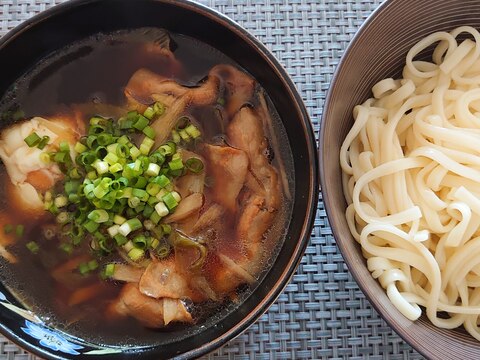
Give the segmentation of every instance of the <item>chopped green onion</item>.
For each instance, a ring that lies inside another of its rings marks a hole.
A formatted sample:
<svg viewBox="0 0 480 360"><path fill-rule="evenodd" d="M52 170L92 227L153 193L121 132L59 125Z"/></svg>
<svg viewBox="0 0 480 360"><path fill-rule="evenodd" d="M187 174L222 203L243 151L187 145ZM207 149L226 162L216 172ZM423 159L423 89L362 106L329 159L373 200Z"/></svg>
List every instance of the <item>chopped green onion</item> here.
<svg viewBox="0 0 480 360"><path fill-rule="evenodd" d="M158 150L161 155L166 156L173 154L176 151L169 145L165 144L165 145L160 146Z"/></svg>
<svg viewBox="0 0 480 360"><path fill-rule="evenodd" d="M177 131L184 129L185 129L185 127L189 125L191 121L189 117L187 116L181 116L177 121L176 127L175 127Z"/></svg>
<svg viewBox="0 0 480 360"><path fill-rule="evenodd" d="M68 222L69 220L69 213L65 211L59 213L56 218L57 223L62 224L64 224Z"/></svg>
<svg viewBox="0 0 480 360"><path fill-rule="evenodd" d="M128 252L135 247L134 246L134 245L132 241L128 241L122 246L125 251Z"/></svg>
<svg viewBox="0 0 480 360"><path fill-rule="evenodd" d="M169 209L165 203L164 202L160 202L155 205L155 210L157 214L161 217L163 217L169 214ZM175 206L171 207L173 208L177 205L175 201L175 205ZM174 201L176 200L172 200ZM172 203L173 205L173 202Z"/></svg>
<svg viewBox="0 0 480 360"><path fill-rule="evenodd" d="M149 126L146 126L142 131L148 138L153 139L155 138L155 132L153 128Z"/></svg>
<svg viewBox="0 0 480 360"><path fill-rule="evenodd" d="M11 224L5 224L4 227L4 233L7 234L11 233L13 230L13 225Z"/></svg>
<svg viewBox="0 0 480 360"><path fill-rule="evenodd" d="M148 155L155 142L154 141L154 140L148 137L145 137L142 142L139 149L141 153L141 154Z"/></svg>
<svg viewBox="0 0 480 360"><path fill-rule="evenodd" d="M87 220L83 225L83 226L89 233L93 233L96 232L100 225L101 224L91 220Z"/></svg>
<svg viewBox="0 0 480 360"><path fill-rule="evenodd" d="M96 159L95 155L92 153L88 152L84 152L79 155L79 160L80 164L85 165L90 165L94 163Z"/></svg>
<svg viewBox="0 0 480 360"><path fill-rule="evenodd" d="M182 140L186 141L187 142L191 141L190 140L190 137L186 131L184 130L186 129L181 129L183 130L179 130L178 132Z"/></svg>
<svg viewBox="0 0 480 360"><path fill-rule="evenodd" d="M158 197L154 196L150 196L147 201L148 205L153 206L161 200L156 198Z"/></svg>
<svg viewBox="0 0 480 360"><path fill-rule="evenodd" d="M125 221L126 223L126 219L120 215L116 214L117 215L114 215L113 221L115 224L122 225Z"/></svg>
<svg viewBox="0 0 480 360"><path fill-rule="evenodd" d="M119 159L117 155L113 153L109 152L104 158L103 160L107 162L109 165L113 165L117 163Z"/></svg>
<svg viewBox="0 0 480 360"><path fill-rule="evenodd" d="M162 197L162 200L168 209L171 210L175 208L178 204L178 200L177 199L175 195L174 197L174 192L169 192L171 193L168 193ZM156 210L157 208L157 207L158 203L156 206Z"/></svg>
<svg viewBox="0 0 480 360"><path fill-rule="evenodd" d="M122 145L126 145L130 144L130 140L129 139L126 135L122 135L117 141L118 144Z"/></svg>
<svg viewBox="0 0 480 360"><path fill-rule="evenodd" d="M137 248L133 248L128 252L128 256L131 260L136 261L140 260L144 255L145 254L144 250Z"/></svg>
<svg viewBox="0 0 480 360"><path fill-rule="evenodd" d="M102 133L98 135L97 140L100 146L101 144L102 146L111 144L114 141L114 137L110 134L106 133Z"/></svg>
<svg viewBox="0 0 480 360"><path fill-rule="evenodd" d="M89 171L87 174L87 178L91 180L93 180L97 178L97 174L95 170L91 170L93 171Z"/></svg>
<svg viewBox="0 0 480 360"><path fill-rule="evenodd" d="M110 263L105 266L105 271L104 273L106 277L112 277L114 275L115 269L115 265L114 263Z"/></svg>
<svg viewBox="0 0 480 360"><path fill-rule="evenodd" d="M175 191L172 191L171 194L176 201L179 202L181 201L181 197L179 193Z"/></svg>
<svg viewBox="0 0 480 360"><path fill-rule="evenodd" d="M167 224L163 224L162 223L161 228L164 234L170 234L172 229L171 226L172 225Z"/></svg>
<svg viewBox="0 0 480 360"><path fill-rule="evenodd" d="M46 135L45 136L44 135L38 144L37 147L42 150L43 150L50 140L50 137Z"/></svg>
<svg viewBox="0 0 480 360"><path fill-rule="evenodd" d="M162 197L166 195L169 192L164 188L162 189L157 193L156 198L162 201Z"/></svg>
<svg viewBox="0 0 480 360"><path fill-rule="evenodd" d="M83 144L79 142L77 142L74 147L74 151L80 154L81 153L82 153L88 150L88 148Z"/></svg>
<svg viewBox="0 0 480 360"><path fill-rule="evenodd" d="M103 146L99 146L95 148L94 152L95 158L99 160L105 157L108 153L107 148Z"/></svg>
<svg viewBox="0 0 480 360"><path fill-rule="evenodd" d="M149 183L146 187L146 191L149 195L154 196L160 191L161 187L159 184L155 183Z"/></svg>
<svg viewBox="0 0 480 360"><path fill-rule="evenodd" d="M104 237L101 233L97 232L96 234L98 239L98 244L100 248L101 249L106 253L108 254L109 253L113 250L113 247L114 245L112 241Z"/></svg>
<svg viewBox="0 0 480 360"><path fill-rule="evenodd" d="M49 164L51 160L50 155L48 153L44 152L41 152L39 156L41 161L45 164Z"/></svg>
<svg viewBox="0 0 480 360"><path fill-rule="evenodd" d="M121 121L119 119L120 129L125 130L131 129L133 126L133 120L125 119Z"/></svg>
<svg viewBox="0 0 480 360"><path fill-rule="evenodd" d="M80 179L81 177L81 175L78 168L76 167L72 169L71 168L69 175L71 178L76 179Z"/></svg>
<svg viewBox="0 0 480 360"><path fill-rule="evenodd" d="M140 220L137 218L132 218L123 223L118 230L119 233L125 236L127 236L130 232L138 230L142 228L142 224Z"/></svg>
<svg viewBox="0 0 480 360"><path fill-rule="evenodd" d="M31 251L31 252L35 254L38 253L39 249L40 249L38 244L34 241L31 241L26 244L27 249Z"/></svg>
<svg viewBox="0 0 480 360"><path fill-rule="evenodd" d="M155 211L151 214L150 219L154 224L158 224L160 221L161 220L161 216L159 215L157 211Z"/></svg>
<svg viewBox="0 0 480 360"><path fill-rule="evenodd" d="M152 183L156 183L157 184L162 188L163 188L169 184L170 184L170 181L167 176L163 175L158 176L151 180Z"/></svg>
<svg viewBox="0 0 480 360"><path fill-rule="evenodd" d="M55 206L58 208L60 208L65 206L68 204L68 200L67 197L63 196L57 196L54 201ZM72 191L74 190L69 188L68 189L69 190L68 192L66 187L66 192L68 193ZM67 186L66 183L65 186Z"/></svg>
<svg viewBox="0 0 480 360"><path fill-rule="evenodd" d="M154 223L151 220L147 219L146 219L143 224L146 230L150 230L154 227Z"/></svg>
<svg viewBox="0 0 480 360"><path fill-rule="evenodd" d="M20 224L16 226L16 237L18 237L19 238L23 236L24 232L24 225Z"/></svg>
<svg viewBox="0 0 480 360"><path fill-rule="evenodd" d="M74 250L72 245L68 243L63 243L58 247L62 250L69 255L73 253L73 249Z"/></svg>
<svg viewBox="0 0 480 360"><path fill-rule="evenodd" d="M135 146L132 146L130 149L130 156L135 160L138 156L142 154L140 150Z"/></svg>
<svg viewBox="0 0 480 360"><path fill-rule="evenodd" d="M164 241L160 244L159 244L156 250L157 252L157 254L160 259L165 258L170 254L171 250L171 246L167 243Z"/></svg>
<svg viewBox="0 0 480 360"><path fill-rule="evenodd" d="M172 139L176 144L180 143L181 139L180 135L179 134L176 130L172 130L171 135L172 135Z"/></svg>
<svg viewBox="0 0 480 360"><path fill-rule="evenodd" d="M156 102L153 107L154 110L157 116L159 116L163 115L165 111L165 107L162 103Z"/></svg>
<svg viewBox="0 0 480 360"><path fill-rule="evenodd" d="M53 158L55 162L59 163L63 163L67 161L69 155L65 152L57 152L56 154L55 152L54 158Z"/></svg>
<svg viewBox="0 0 480 360"><path fill-rule="evenodd" d="M172 243L175 248L193 248L199 251L199 256L198 258L191 266L192 269L199 269L204 263L206 258L207 252L206 247L198 242L192 239L177 231L173 235Z"/></svg>
<svg viewBox="0 0 480 360"><path fill-rule="evenodd" d="M134 188L132 191L132 195L140 199L145 198L147 195L147 200L148 198L148 193L146 191L139 188Z"/></svg>
<svg viewBox="0 0 480 360"><path fill-rule="evenodd" d="M179 157L171 160L168 165L171 170L178 170L183 169L184 166L181 158Z"/></svg>
<svg viewBox="0 0 480 360"><path fill-rule="evenodd" d="M102 133L106 130L105 126L99 125L98 124L89 127L89 135L98 135ZM97 140L98 142L98 137Z"/></svg>
<svg viewBox="0 0 480 360"><path fill-rule="evenodd" d="M187 169L194 173L199 173L204 169L204 165L203 163L200 159L193 157L186 160L185 165Z"/></svg>
<svg viewBox="0 0 480 360"><path fill-rule="evenodd" d="M126 158L129 153L129 149L126 145L118 144L119 145L116 149L116 155L121 158Z"/></svg>
<svg viewBox="0 0 480 360"><path fill-rule="evenodd" d="M161 166L164 162L165 160L165 156L163 156L160 152L156 151L152 153L151 153L149 157L149 161L152 163L155 163Z"/></svg>
<svg viewBox="0 0 480 360"><path fill-rule="evenodd" d="M99 144L98 143L97 136L93 135L89 135L86 142L88 147L91 149L92 149L96 148Z"/></svg>
<svg viewBox="0 0 480 360"><path fill-rule="evenodd" d="M148 106L150 107L147 107L143 114L143 116L150 120L154 117L156 113L153 107L152 106Z"/></svg>
<svg viewBox="0 0 480 360"><path fill-rule="evenodd" d="M103 123L106 119L102 117L98 116L94 116L92 117L91 117L89 121L91 125L97 125Z"/></svg>
<svg viewBox="0 0 480 360"><path fill-rule="evenodd" d="M136 235L132 241L135 247L144 250L142 249L146 249L147 245L147 240L146 236L142 235Z"/></svg>
<svg viewBox="0 0 480 360"><path fill-rule="evenodd" d="M80 265L79 263L78 269L81 275L87 275L90 271L90 269L87 263L81 263Z"/></svg>
<svg viewBox="0 0 480 360"><path fill-rule="evenodd" d="M160 170L160 166L154 163L150 163L148 166L147 170L146 170L145 174L149 176L156 176L159 174Z"/></svg>
<svg viewBox="0 0 480 360"><path fill-rule="evenodd" d="M123 193L122 198L128 199L129 198L132 196L132 190L134 190L130 187L126 187L128 188L123 189Z"/></svg>
<svg viewBox="0 0 480 360"><path fill-rule="evenodd" d="M93 193L94 194L96 198L100 199L104 197L108 192L108 186L102 185L104 184L100 184L94 188Z"/></svg>
<svg viewBox="0 0 480 360"><path fill-rule="evenodd" d="M109 169L109 165L106 161L96 160L92 165L96 170L99 175L107 173Z"/></svg>
<svg viewBox="0 0 480 360"><path fill-rule="evenodd" d="M188 135L194 139L195 139L201 136L201 132L199 130L195 125L191 124L189 124L185 129L185 131Z"/></svg>
<svg viewBox="0 0 480 360"><path fill-rule="evenodd" d="M133 125L134 128L141 131L149 124L149 120L144 116L142 115L138 115L137 120Z"/></svg>
<svg viewBox="0 0 480 360"><path fill-rule="evenodd" d="M41 139L41 138L36 132L32 132L31 134L27 136L24 140L26 144L30 147L34 147L38 145L40 143Z"/></svg>
<svg viewBox="0 0 480 360"><path fill-rule="evenodd" d="M109 171L112 173L116 173L123 170L123 166L119 163L115 163L117 164L114 164L109 167Z"/></svg>
<svg viewBox="0 0 480 360"><path fill-rule="evenodd" d="M133 196L128 199L128 204L130 208L136 208L141 202L141 200L137 197Z"/></svg>
<svg viewBox="0 0 480 360"><path fill-rule="evenodd" d="M138 115L139 115L137 111L133 110L134 111L129 111L127 114L127 119L129 120L136 121L138 117Z"/></svg>
<svg viewBox="0 0 480 360"><path fill-rule="evenodd" d="M99 266L97 261L93 259L94 260L90 260L87 264L90 271L92 271L98 268L98 266Z"/></svg>
<svg viewBox="0 0 480 360"><path fill-rule="evenodd" d="M97 223L102 223L108 221L109 217L108 212L102 209L98 209L91 211L88 215L88 219L89 219Z"/></svg>
<svg viewBox="0 0 480 360"><path fill-rule="evenodd" d="M151 249L155 249L160 245L160 241L157 239L152 237L150 240L150 247Z"/></svg>
<svg viewBox="0 0 480 360"><path fill-rule="evenodd" d="M115 240L117 245L120 246L121 246L127 243L128 241L128 239L123 235L118 233L114 236L114 240Z"/></svg>
<svg viewBox="0 0 480 360"><path fill-rule="evenodd" d="M143 212L142 214L143 216L148 218L155 210L153 207L147 204L145 205L144 206Z"/></svg>
<svg viewBox="0 0 480 360"><path fill-rule="evenodd" d="M59 145L59 150L62 152L69 152L70 150L70 146L68 142L66 141L61 141Z"/></svg>

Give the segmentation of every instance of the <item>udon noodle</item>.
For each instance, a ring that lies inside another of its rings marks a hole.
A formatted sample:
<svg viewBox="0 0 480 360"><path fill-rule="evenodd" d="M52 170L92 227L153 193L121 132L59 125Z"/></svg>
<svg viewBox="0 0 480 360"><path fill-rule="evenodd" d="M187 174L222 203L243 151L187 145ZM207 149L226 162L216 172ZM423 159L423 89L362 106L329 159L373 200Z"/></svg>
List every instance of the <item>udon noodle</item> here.
<svg viewBox="0 0 480 360"><path fill-rule="evenodd" d="M368 268L384 289L394 306L408 319L415 320L421 316L423 306L429 319L435 326L451 329L463 325L472 336L480 341L480 77L480 33L471 27L463 26L449 32L436 32L424 38L409 50L401 79L386 78L372 87L373 97L353 109L355 121L341 148L340 161L343 172L343 188L348 205L346 215L350 231L361 246ZM433 47L434 51L429 61L416 59Z"/></svg>

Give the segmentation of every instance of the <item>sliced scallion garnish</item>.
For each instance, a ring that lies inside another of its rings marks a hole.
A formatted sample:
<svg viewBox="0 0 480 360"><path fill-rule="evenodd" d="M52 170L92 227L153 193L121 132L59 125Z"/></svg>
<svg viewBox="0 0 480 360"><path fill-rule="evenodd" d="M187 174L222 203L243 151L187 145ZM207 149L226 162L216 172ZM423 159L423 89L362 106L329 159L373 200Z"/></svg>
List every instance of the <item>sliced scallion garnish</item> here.
<svg viewBox="0 0 480 360"><path fill-rule="evenodd" d="M35 132L32 132L31 134L27 136L24 140L26 144L30 147L34 147L38 145L40 142L42 138Z"/></svg>

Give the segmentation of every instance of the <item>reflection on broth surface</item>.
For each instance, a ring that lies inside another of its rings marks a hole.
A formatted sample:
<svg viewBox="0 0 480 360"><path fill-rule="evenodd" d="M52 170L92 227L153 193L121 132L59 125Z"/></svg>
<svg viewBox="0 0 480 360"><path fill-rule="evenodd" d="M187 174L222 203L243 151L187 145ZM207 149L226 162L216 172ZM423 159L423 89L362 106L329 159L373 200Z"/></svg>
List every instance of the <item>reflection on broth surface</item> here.
<svg viewBox="0 0 480 360"><path fill-rule="evenodd" d="M256 286L275 259L290 218L293 183L292 158L283 127L263 90L254 79L224 55L202 43L157 29L140 30L97 36L52 55L15 84L2 101L4 127L0 137L0 153L4 166L1 175L0 251L2 281L28 306L55 326L87 339L101 337L105 343L123 343L136 344L168 341L181 330L185 334L209 325L240 305Z"/></svg>

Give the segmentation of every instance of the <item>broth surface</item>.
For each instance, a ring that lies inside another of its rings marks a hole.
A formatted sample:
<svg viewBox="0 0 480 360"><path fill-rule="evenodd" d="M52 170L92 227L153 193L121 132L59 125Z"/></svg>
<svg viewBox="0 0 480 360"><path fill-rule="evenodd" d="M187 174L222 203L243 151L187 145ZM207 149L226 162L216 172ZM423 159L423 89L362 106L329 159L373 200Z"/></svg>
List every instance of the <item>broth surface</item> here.
<svg viewBox="0 0 480 360"><path fill-rule="evenodd" d="M2 128L9 126L16 120L39 116L46 117L68 111L73 107L79 108L86 123L91 115L113 116L115 106L125 103L124 88L134 72L143 67L169 78L168 70L156 54L143 51L145 43L164 39L164 31L157 29L140 29L133 31L123 31L112 34L95 36L51 55L13 85L10 91L4 95L0 108L4 122ZM192 306L192 313L196 321L194 325L172 324L161 330L147 329L132 318L109 322L104 319L104 306L118 296L122 286L111 281L104 281L95 276L80 280L83 285L101 283L105 290L101 296L72 310L65 304L67 292L49 275L52 268L68 260L68 256L59 249L57 243L45 246L37 256L26 249L25 243L39 237L46 222L52 222L53 217L48 216L40 221L22 222L25 226L25 237L9 249L21 260L16 264L11 264L0 258L1 281L28 307L48 323L55 327L87 340L98 342L99 337L104 344L123 344L136 345L169 342L176 337L195 332L219 320L226 314L241 305L242 299L248 297L264 276L259 275L259 281L251 286L241 286L234 301L227 300L217 303L212 301ZM182 65L182 72L175 80L184 85L193 86L205 77L213 66L219 64L231 64L241 68L222 53L203 43L182 35L171 34L171 48L176 58ZM272 244L273 252L263 263L262 274L266 272L274 262L279 249L283 242L291 213L291 203L284 198L282 205L267 236L266 243ZM280 156L285 166L291 193L294 185L292 158L285 131L270 101L269 106L274 123L274 134L279 144L285 144L280 154L273 154L273 165L277 165ZM222 129L210 121L212 114L197 107L192 113L203 128L205 142L217 141ZM2 165L0 172L0 212L11 212L6 196L4 184L10 180ZM231 215L223 220L233 224ZM107 257L102 262L109 262Z"/></svg>

